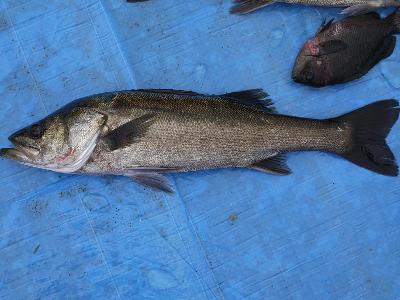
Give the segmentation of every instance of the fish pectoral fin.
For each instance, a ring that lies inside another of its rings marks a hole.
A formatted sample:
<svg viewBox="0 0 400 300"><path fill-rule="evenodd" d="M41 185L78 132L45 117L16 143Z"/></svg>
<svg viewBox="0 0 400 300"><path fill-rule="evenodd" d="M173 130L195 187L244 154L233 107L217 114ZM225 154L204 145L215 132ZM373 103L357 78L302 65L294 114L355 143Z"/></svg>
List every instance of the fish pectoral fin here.
<svg viewBox="0 0 400 300"><path fill-rule="evenodd" d="M276 113L276 110L271 99L268 98L269 95L261 89L250 89L252 90L247 90L229 93L221 95L221 97L245 106L251 107L255 109L269 113Z"/></svg>
<svg viewBox="0 0 400 300"><path fill-rule="evenodd" d="M333 22L334 20L335 19L331 19L327 22L326 23L326 19L324 19L321 24L316 34L317 35L322 32L329 28Z"/></svg>
<svg viewBox="0 0 400 300"><path fill-rule="evenodd" d="M230 12L230 13L237 14L246 14L271 4L275 2L275 0L235 0L235 4L231 7Z"/></svg>
<svg viewBox="0 0 400 300"><path fill-rule="evenodd" d="M328 41L320 43L319 48L319 52L318 54L319 56L324 55L328 55L333 53L337 53L343 51L347 49L347 44L344 42L340 40L328 40Z"/></svg>
<svg viewBox="0 0 400 300"><path fill-rule="evenodd" d="M291 170L290 169L287 165L286 163L286 159L285 155L281 154L277 155L269 158L258 162L250 166L253 169L264 172L271 173L277 175L287 175L291 174Z"/></svg>
<svg viewBox="0 0 400 300"><path fill-rule="evenodd" d="M107 143L111 151L125 147L133 143L145 135L147 131L154 121L156 113L150 113L142 116L126 123L118 127L105 135L103 138Z"/></svg>
<svg viewBox="0 0 400 300"><path fill-rule="evenodd" d="M369 3L367 4L358 4L348 7L341 11L341 14L346 14L352 16L360 15L365 14L379 7L379 4ZM379 18L380 18L378 14L377 14Z"/></svg>
<svg viewBox="0 0 400 300"><path fill-rule="evenodd" d="M146 172L136 172L131 174L130 173L129 177L136 182L144 186L161 191L171 194L175 193L173 189L170 185L167 178L164 176L158 173Z"/></svg>

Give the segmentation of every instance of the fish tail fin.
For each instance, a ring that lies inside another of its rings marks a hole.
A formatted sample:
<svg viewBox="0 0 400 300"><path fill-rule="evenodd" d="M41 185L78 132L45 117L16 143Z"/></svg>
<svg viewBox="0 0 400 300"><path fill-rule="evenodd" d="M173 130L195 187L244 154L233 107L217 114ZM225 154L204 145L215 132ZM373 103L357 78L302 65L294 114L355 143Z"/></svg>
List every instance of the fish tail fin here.
<svg viewBox="0 0 400 300"><path fill-rule="evenodd" d="M258 9L271 4L275 2L275 0L235 0L234 2L235 4L231 7L230 12L233 14L246 14L254 11Z"/></svg>
<svg viewBox="0 0 400 300"><path fill-rule="evenodd" d="M399 33L400 31L400 9L396 9L393 13L389 15L386 19L391 25L392 23L393 28L393 32Z"/></svg>
<svg viewBox="0 0 400 300"><path fill-rule="evenodd" d="M386 142L386 138L399 116L399 101L392 99L375 102L335 119L342 122L351 128L351 141L344 151L339 154L348 160L362 167L372 171L378 173L388 176L398 176L398 167L394 156Z"/></svg>

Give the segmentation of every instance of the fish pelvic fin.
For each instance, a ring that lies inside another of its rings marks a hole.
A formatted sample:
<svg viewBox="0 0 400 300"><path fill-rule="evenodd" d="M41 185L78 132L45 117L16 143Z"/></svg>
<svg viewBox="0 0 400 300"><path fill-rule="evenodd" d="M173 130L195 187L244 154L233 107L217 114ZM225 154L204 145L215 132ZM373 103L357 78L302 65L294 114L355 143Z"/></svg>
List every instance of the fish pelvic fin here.
<svg viewBox="0 0 400 300"><path fill-rule="evenodd" d="M254 11L274 3L276 1L274 0L235 0L233 5L229 11L233 14L246 14Z"/></svg>
<svg viewBox="0 0 400 300"><path fill-rule="evenodd" d="M396 9L393 13L388 16L387 15L386 21L392 24L392 29L394 33L400 33L400 9Z"/></svg>
<svg viewBox="0 0 400 300"><path fill-rule="evenodd" d="M351 127L351 141L346 150L338 154L357 165L377 173L389 176L398 176L398 168L394 155L387 144L385 140L391 129L399 117L399 101L392 99L375 102L335 119L336 121L343 122Z"/></svg>
<svg viewBox="0 0 400 300"><path fill-rule="evenodd" d="M146 187L148 187L155 190L165 192L171 194L175 193L174 192L174 191L166 177L158 173L150 172L134 172L130 174L129 173L129 177L136 182Z"/></svg>

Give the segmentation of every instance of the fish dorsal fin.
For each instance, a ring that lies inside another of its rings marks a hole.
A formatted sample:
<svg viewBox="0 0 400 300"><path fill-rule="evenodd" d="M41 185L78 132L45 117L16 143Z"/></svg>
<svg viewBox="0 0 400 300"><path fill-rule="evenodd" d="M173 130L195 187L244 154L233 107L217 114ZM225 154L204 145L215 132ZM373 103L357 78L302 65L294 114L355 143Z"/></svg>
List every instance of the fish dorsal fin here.
<svg viewBox="0 0 400 300"><path fill-rule="evenodd" d="M316 34L317 35L328 29L332 24L334 20L335 19L331 19L327 22L326 23L326 19L324 19L321 24Z"/></svg>
<svg viewBox="0 0 400 300"><path fill-rule="evenodd" d="M173 194L174 192L168 181L168 179L164 176L158 173L148 172L135 172L128 176L135 181L144 186L161 191L168 193Z"/></svg>
<svg viewBox="0 0 400 300"><path fill-rule="evenodd" d="M224 99L262 111L270 113L276 113L276 111L271 100L268 98L268 94L261 89L249 89L251 90L246 90L224 94L218 96ZM150 93L155 93L175 95L184 96L201 96L208 97L213 95L207 95L198 93L191 91L180 90L164 89L141 89L135 91Z"/></svg>
<svg viewBox="0 0 400 300"><path fill-rule="evenodd" d="M274 156L264 160L258 162L250 166L251 168L256 170L274 174L277 175L287 175L291 174L291 170L290 169L286 164L286 159L285 155L281 154L278 154Z"/></svg>
<svg viewBox="0 0 400 300"><path fill-rule="evenodd" d="M359 4L353 5L342 10L341 14L346 14L352 16L356 16L366 14L364 15L374 14L375 16L376 17L380 19L380 18L379 14L370 11L380 7L379 1L376 1L377 4Z"/></svg>
<svg viewBox="0 0 400 300"><path fill-rule="evenodd" d="M123 124L105 135L104 139L107 143L111 151L113 151L127 146L131 144L139 139L144 136L151 125L154 121L155 113L150 113L142 116L133 120Z"/></svg>
<svg viewBox="0 0 400 300"><path fill-rule="evenodd" d="M319 46L319 51L318 56L325 55L327 55L340 52L346 50L347 48L347 44L344 42L340 40L328 40L328 41L320 43Z"/></svg>
<svg viewBox="0 0 400 300"><path fill-rule="evenodd" d="M198 96L203 95L192 91L181 90L165 89L140 89L138 90L134 90L134 91L150 93L168 94L175 95L181 95L194 96Z"/></svg>
<svg viewBox="0 0 400 300"><path fill-rule="evenodd" d="M272 100L268 99L268 94L261 89L252 89L250 90L246 90L237 92L227 93L220 96L224 98L237 103L241 105L247 106L255 109L269 113L276 113Z"/></svg>

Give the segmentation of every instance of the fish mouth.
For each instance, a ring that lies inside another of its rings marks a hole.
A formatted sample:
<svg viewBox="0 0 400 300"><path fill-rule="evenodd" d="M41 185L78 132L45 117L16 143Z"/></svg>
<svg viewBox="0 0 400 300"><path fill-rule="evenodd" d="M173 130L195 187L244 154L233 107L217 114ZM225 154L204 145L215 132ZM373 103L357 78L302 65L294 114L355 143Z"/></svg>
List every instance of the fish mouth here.
<svg viewBox="0 0 400 300"><path fill-rule="evenodd" d="M14 147L15 148L4 148L0 149L0 157L3 157L8 158L22 162L31 162L39 154L40 150L34 146L26 145L18 141L13 137L12 136L8 139L13 143Z"/></svg>

